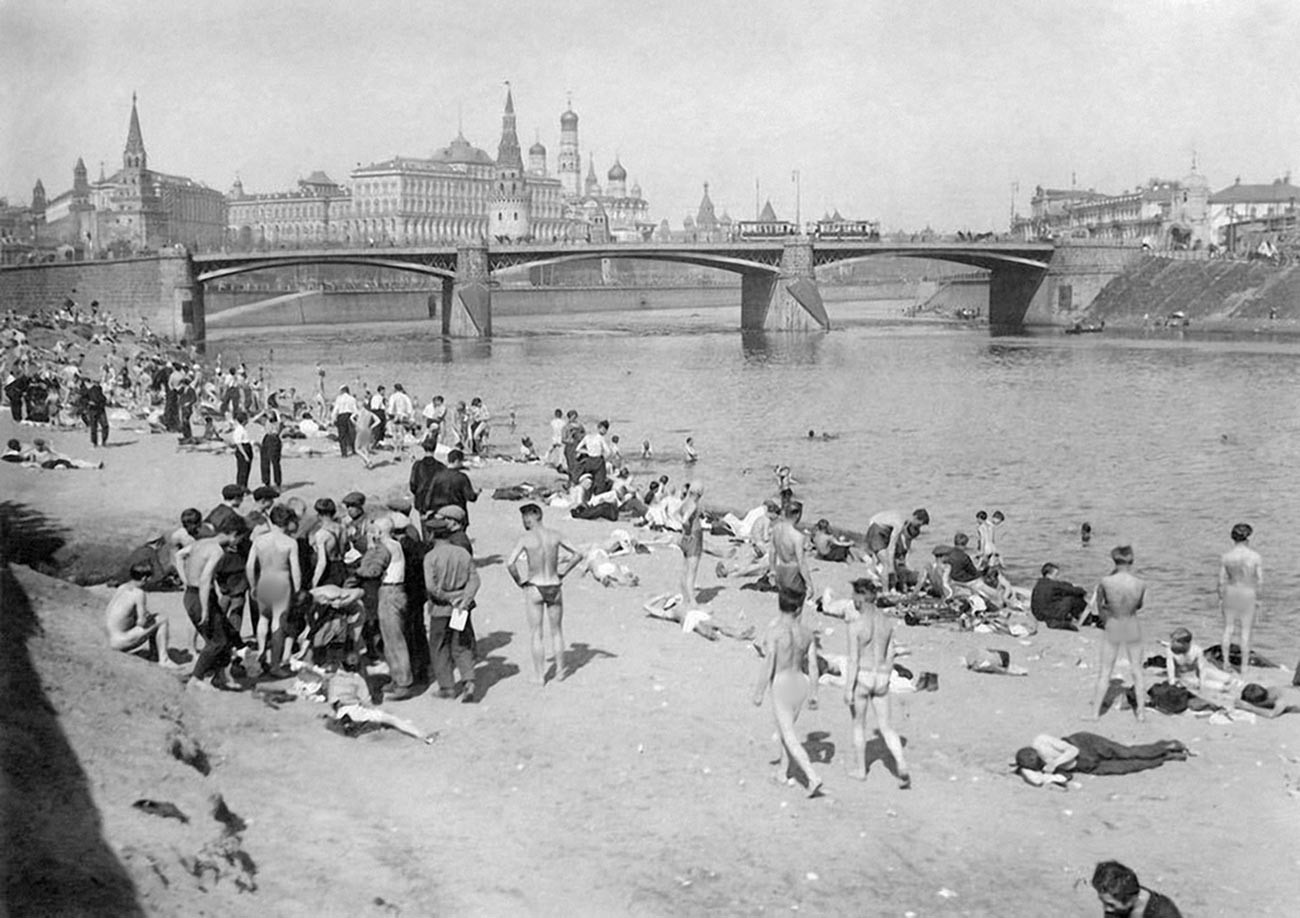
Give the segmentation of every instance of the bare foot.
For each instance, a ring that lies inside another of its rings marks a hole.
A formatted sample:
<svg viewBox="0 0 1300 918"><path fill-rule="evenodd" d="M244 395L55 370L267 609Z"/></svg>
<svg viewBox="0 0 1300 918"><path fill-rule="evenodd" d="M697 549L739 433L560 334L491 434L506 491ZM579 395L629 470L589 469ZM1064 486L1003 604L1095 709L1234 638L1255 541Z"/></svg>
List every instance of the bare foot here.
<svg viewBox="0 0 1300 918"><path fill-rule="evenodd" d="M1136 720L1142 723L1148 722L1147 721L1146 713L1144 709L1141 709L1136 712Z"/></svg>
<svg viewBox="0 0 1300 918"><path fill-rule="evenodd" d="M851 778L861 781L865 781L867 778L867 772L865 768L855 768L851 766L846 766L846 774Z"/></svg>

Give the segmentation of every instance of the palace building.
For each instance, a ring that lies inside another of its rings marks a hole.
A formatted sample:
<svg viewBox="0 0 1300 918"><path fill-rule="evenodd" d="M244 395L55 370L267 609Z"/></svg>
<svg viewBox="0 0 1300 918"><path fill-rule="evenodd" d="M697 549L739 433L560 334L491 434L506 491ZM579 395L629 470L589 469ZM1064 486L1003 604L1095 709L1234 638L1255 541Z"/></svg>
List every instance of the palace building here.
<svg viewBox="0 0 1300 918"><path fill-rule="evenodd" d="M610 234L639 239L647 208L638 185L626 190L626 169L616 160L605 192L594 181L594 169L587 186L579 188L578 118L570 106L560 117L561 137L557 176L549 173L546 147L538 138L527 151L527 165L519 142L513 95L508 89L502 119L502 130L495 158L459 133L451 143L426 157L400 156L358 167L350 172L348 189L335 184L317 171L294 191L266 194L247 194L238 180L229 195L228 243L236 248L450 244L473 241L561 241L605 238Z"/></svg>

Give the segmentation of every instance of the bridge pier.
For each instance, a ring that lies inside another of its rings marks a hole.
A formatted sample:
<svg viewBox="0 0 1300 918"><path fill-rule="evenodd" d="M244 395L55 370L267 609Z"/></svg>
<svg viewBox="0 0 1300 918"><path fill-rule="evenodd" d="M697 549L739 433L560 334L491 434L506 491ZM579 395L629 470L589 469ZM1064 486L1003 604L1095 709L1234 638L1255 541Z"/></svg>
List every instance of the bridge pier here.
<svg viewBox="0 0 1300 918"><path fill-rule="evenodd" d="M991 267L989 279L989 324L993 326L1018 326L1025 323L1026 316L1037 301L1046 301L1049 297L1051 284L1047 284L1048 269L1010 264L999 264ZM1042 307L1042 303L1038 303L1037 313Z"/></svg>
<svg viewBox="0 0 1300 918"><path fill-rule="evenodd" d="M775 276L768 274L742 274L742 330L804 331L829 329L830 324L815 280L813 246L810 238L801 236L784 242L779 272Z"/></svg>
<svg viewBox="0 0 1300 918"><path fill-rule="evenodd" d="M183 262L183 266L174 282L172 293L174 320L174 327L179 330L179 337L193 344L200 353L205 352L206 320L203 283L197 280L197 274L192 258L187 254Z"/></svg>
<svg viewBox="0 0 1300 918"><path fill-rule="evenodd" d="M490 337L492 333L490 276L487 245L476 245L457 248L457 277L445 279L443 287L442 334L454 337Z"/></svg>

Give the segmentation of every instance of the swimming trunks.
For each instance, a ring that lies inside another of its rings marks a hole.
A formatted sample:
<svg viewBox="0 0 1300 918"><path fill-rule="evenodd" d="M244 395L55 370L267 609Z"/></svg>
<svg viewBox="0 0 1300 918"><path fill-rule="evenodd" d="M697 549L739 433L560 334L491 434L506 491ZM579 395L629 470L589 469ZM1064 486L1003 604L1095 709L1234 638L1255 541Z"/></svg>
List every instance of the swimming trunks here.
<svg viewBox="0 0 1300 918"><path fill-rule="evenodd" d="M866 699L873 697L883 697L888 694L890 686L890 673L879 673L869 670L859 670L858 680L855 687L855 693L859 698Z"/></svg>
<svg viewBox="0 0 1300 918"><path fill-rule="evenodd" d="M529 583L527 585L536 590L542 602L548 605L554 605L559 603L562 598L562 584L541 584Z"/></svg>
<svg viewBox="0 0 1300 918"><path fill-rule="evenodd" d="M1142 639L1140 624L1135 616L1128 616L1122 617L1110 616L1105 623L1105 631L1106 639L1113 645L1123 645L1140 643Z"/></svg>
<svg viewBox="0 0 1300 918"><path fill-rule="evenodd" d="M774 579L778 591L785 591L792 595L798 595L801 599L807 595L807 585L797 562L776 562L774 573Z"/></svg>
<svg viewBox="0 0 1300 918"><path fill-rule="evenodd" d="M866 534L866 542L868 550L872 553L877 553L887 548L893 531L892 527L872 523L869 527Z"/></svg>

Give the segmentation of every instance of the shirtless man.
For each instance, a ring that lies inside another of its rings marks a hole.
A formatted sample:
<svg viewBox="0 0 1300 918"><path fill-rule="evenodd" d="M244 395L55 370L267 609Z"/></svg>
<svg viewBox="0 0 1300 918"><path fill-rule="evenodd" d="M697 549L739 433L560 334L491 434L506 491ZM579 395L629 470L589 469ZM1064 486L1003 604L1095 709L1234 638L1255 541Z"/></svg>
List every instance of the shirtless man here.
<svg viewBox="0 0 1300 918"><path fill-rule="evenodd" d="M343 528L336 518L337 507L331 498L320 498L313 504L318 517L318 522L310 537L310 543L315 555L316 561L311 583L313 589L322 585L342 586L346 578L347 571L343 561L344 547L344 537Z"/></svg>
<svg viewBox="0 0 1300 918"><path fill-rule="evenodd" d="M870 517L866 534L867 549L875 558L882 584L887 592L903 585L897 583L896 571L905 561L911 542L920 534L922 527L931 521L925 508L918 508L906 519L897 511L885 511Z"/></svg>
<svg viewBox="0 0 1300 918"><path fill-rule="evenodd" d="M868 577L853 581L853 612L846 615L848 650L844 669L845 691L844 697L853 721L853 740L855 759L849 767L849 775L862 781L866 779L867 712L870 708L876 715L877 729L894 759L900 788L908 789L911 782L900 737L890 724L889 690L895 655L892 621L876 605L877 586Z"/></svg>
<svg viewBox="0 0 1300 918"><path fill-rule="evenodd" d="M166 537L166 542L171 554L173 568L179 571L181 565L178 559L180 551L205 535L211 535L210 531L205 533L203 529L203 520L201 512L195 508L188 508L182 512L180 519L181 526Z"/></svg>
<svg viewBox="0 0 1300 918"><path fill-rule="evenodd" d="M204 638L205 644L194 665L190 680L202 685L207 677L213 677L212 687L218 687L223 678L221 672L231 661L231 646L238 643L238 634L233 632L227 615L223 613L215 583L217 569L228 549L237 543L247 528L241 516L223 518L212 537L200 539L181 552L182 562L178 569L184 586L183 606L194 627Z"/></svg>
<svg viewBox="0 0 1300 918"><path fill-rule="evenodd" d="M1239 619L1241 624L1240 673L1246 682L1253 625L1258 606L1257 594L1262 584L1262 563L1260 555L1248 544L1253 531L1252 526L1239 522L1231 530L1232 548L1222 556L1218 580L1219 607L1224 624L1222 647L1225 671L1230 670L1230 649L1234 622Z"/></svg>
<svg viewBox="0 0 1300 918"><path fill-rule="evenodd" d="M806 700L810 708L816 708L817 666L815 631L804 622L800 615L802 604L793 593L782 590L778 595L780 614L768 627L762 642L762 658L753 700L755 706L761 706L768 687L772 690L772 707L779 734L779 758L774 780L782 784L787 782L790 758L796 762L806 776L809 797L820 795L822 783L795 731L795 723Z"/></svg>
<svg viewBox="0 0 1300 918"><path fill-rule="evenodd" d="M106 612L106 626L109 648L129 653L145 647L155 652L157 664L170 668L175 667L168 656L169 646L168 624L165 619L155 618L148 610L143 584L152 576L152 566L147 563L138 563L129 570L130 580L120 585L110 600Z"/></svg>
<svg viewBox="0 0 1300 918"><path fill-rule="evenodd" d="M1085 720L1099 720L1102 702L1109 687L1117 657L1121 649L1125 652L1132 670L1136 695L1136 713L1138 721L1145 721L1146 694L1142 664L1142 633L1135 613L1143 606L1146 584L1131 571L1135 556L1130 545L1117 546L1110 554L1116 569L1101 580L1096 591L1097 613L1104 624L1104 639L1101 646L1101 661L1094 696Z"/></svg>
<svg viewBox="0 0 1300 918"><path fill-rule="evenodd" d="M772 527L771 533L772 547L769 561L773 582L781 595L787 593L801 604L805 598L815 592L808 563L804 534L797 529L803 507L799 500L791 500L783 509L781 518Z"/></svg>
<svg viewBox="0 0 1300 918"><path fill-rule="evenodd" d="M294 512L284 505L276 505L270 510L268 530L253 540L246 565L246 577L252 589L260 611L255 630L259 659L264 667L277 676L288 676L283 668L284 634L282 619L302 585L302 581L297 540L284 530L295 522Z"/></svg>
<svg viewBox="0 0 1300 918"><path fill-rule="evenodd" d="M566 575L583 561L584 556L565 541L562 535L542 524L542 509L537 504L529 503L520 508L524 533L507 558L506 565L512 577L524 593L525 609L531 635L531 650L536 684L545 685L545 650L543 638L543 616L549 624L556 665L556 681L563 681L567 674L564 661L565 644L562 631L563 603L561 582ZM516 565L521 556L527 556L528 576L522 578ZM570 556L561 564L559 554L562 549Z"/></svg>

